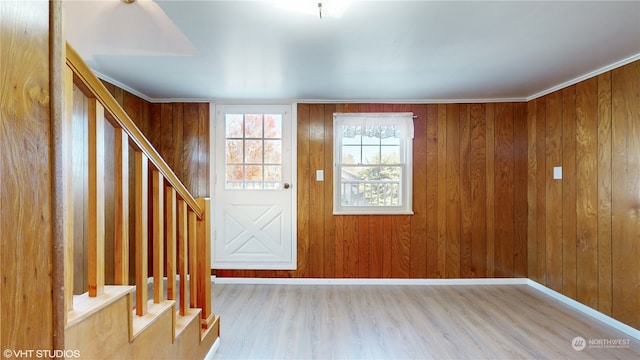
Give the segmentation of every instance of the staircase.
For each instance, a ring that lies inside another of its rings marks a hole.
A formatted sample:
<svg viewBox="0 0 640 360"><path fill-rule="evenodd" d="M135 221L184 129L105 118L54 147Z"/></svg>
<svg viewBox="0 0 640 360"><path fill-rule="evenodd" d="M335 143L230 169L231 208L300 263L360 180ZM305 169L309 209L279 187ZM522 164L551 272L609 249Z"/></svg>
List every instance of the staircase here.
<svg viewBox="0 0 640 360"><path fill-rule="evenodd" d="M64 77L66 105L59 144L63 160L62 175L68 190L63 195L63 214L56 214L64 219L64 262L65 350L82 358L99 359L121 359L160 358L203 359L219 338L219 318L211 312L210 241L210 203L208 199L193 197L121 107L73 49L67 45ZM74 188L78 165L74 163L74 124L77 120L86 123L87 163L86 168L86 209L77 207L77 193ZM83 218L78 210L87 214L81 224L86 231L81 248L74 249L74 233L79 226L73 222ZM78 294L77 285L74 293L74 284L80 275L86 282L88 291ZM85 258L86 267L74 267L80 251Z"/></svg>

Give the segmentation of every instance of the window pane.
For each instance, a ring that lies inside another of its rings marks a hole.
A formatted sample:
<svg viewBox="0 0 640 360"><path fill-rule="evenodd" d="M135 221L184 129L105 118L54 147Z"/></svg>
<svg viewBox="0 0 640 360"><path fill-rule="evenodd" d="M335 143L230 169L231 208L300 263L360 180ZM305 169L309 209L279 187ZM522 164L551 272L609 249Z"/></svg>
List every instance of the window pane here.
<svg viewBox="0 0 640 360"><path fill-rule="evenodd" d="M262 140L245 140L245 163L250 164L262 164L263 159L262 156Z"/></svg>
<svg viewBox="0 0 640 360"><path fill-rule="evenodd" d="M363 146L362 148L363 164L379 164L380 162L380 147L378 146Z"/></svg>
<svg viewBox="0 0 640 360"><path fill-rule="evenodd" d="M264 114L264 138L282 138L282 114Z"/></svg>
<svg viewBox="0 0 640 360"><path fill-rule="evenodd" d="M226 114L225 119L225 138L243 138L243 114Z"/></svg>
<svg viewBox="0 0 640 360"><path fill-rule="evenodd" d="M281 140L264 140L264 164L281 164L282 156L281 144Z"/></svg>
<svg viewBox="0 0 640 360"><path fill-rule="evenodd" d="M261 165L247 165L245 168L245 188L250 189L262 189L262 185L263 175L262 170L263 170Z"/></svg>
<svg viewBox="0 0 640 360"><path fill-rule="evenodd" d="M226 140L226 156L225 156L227 164L242 164L243 154L243 140Z"/></svg>
<svg viewBox="0 0 640 360"><path fill-rule="evenodd" d="M398 146L383 146L381 147L382 157L382 163L387 164L396 164L400 163L401 159L400 158L400 147Z"/></svg>
<svg viewBox="0 0 640 360"><path fill-rule="evenodd" d="M226 189L241 189L243 186L244 175L243 172L243 165L226 165L225 186Z"/></svg>
<svg viewBox="0 0 640 360"><path fill-rule="evenodd" d="M273 182L277 183L278 187L280 187L280 183L282 180L282 166L273 165L269 165L264 167L264 178L265 182Z"/></svg>
<svg viewBox="0 0 640 360"><path fill-rule="evenodd" d="M400 184L400 167L380 166L373 166L369 167L342 167L341 196L341 203L345 206L399 206L401 203L399 194Z"/></svg>
<svg viewBox="0 0 640 360"><path fill-rule="evenodd" d="M341 160L343 164L360 164L361 162L361 147L359 146L343 146L342 149L342 158Z"/></svg>
<svg viewBox="0 0 640 360"><path fill-rule="evenodd" d="M245 138L263 138L263 133L262 114L245 114Z"/></svg>

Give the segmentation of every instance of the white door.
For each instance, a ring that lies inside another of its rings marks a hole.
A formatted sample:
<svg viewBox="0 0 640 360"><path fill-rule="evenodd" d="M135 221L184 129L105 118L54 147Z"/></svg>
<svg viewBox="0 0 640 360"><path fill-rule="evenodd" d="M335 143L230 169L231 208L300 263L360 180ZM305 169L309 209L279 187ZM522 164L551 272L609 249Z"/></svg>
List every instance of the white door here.
<svg viewBox="0 0 640 360"><path fill-rule="evenodd" d="M294 218L296 198L294 162L295 158L294 137L296 126L291 105L248 106L244 105L217 105L215 111L215 189L213 201L214 217L212 256L212 269L296 269L296 223Z"/></svg>

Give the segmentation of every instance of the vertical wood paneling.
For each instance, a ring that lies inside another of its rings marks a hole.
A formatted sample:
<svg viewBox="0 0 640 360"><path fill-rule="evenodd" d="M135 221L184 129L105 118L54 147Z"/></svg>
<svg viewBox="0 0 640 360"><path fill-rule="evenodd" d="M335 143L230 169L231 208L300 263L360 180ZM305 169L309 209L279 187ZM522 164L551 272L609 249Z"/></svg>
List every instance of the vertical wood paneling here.
<svg viewBox="0 0 640 360"><path fill-rule="evenodd" d="M312 210L308 192L310 185L310 181L309 177L310 171L310 150L309 145L310 123L310 106L306 104L301 104L298 109L297 144L297 199L298 203L297 220L297 276L302 277L308 272L309 246L309 229L310 213Z"/></svg>
<svg viewBox="0 0 640 360"><path fill-rule="evenodd" d="M538 255L529 254L529 267L538 273L531 278L570 297L574 297L580 302L636 328L640 322L640 267L638 246L640 235L639 200L640 188L640 140L640 94L637 90L640 82L640 62L635 62L535 100L529 103L529 139L534 139L537 144L535 148L529 144L529 198L536 197L535 212L529 211L529 250L535 249ZM563 180L552 180L552 166L563 166ZM533 221L537 224L533 235ZM562 199L561 209L557 199Z"/></svg>
<svg viewBox="0 0 640 360"><path fill-rule="evenodd" d="M173 155L174 153L174 144L173 129L174 131L172 105L164 103L162 104L154 104L154 106L160 106L160 143L157 147L162 157L172 169L176 168Z"/></svg>
<svg viewBox="0 0 640 360"><path fill-rule="evenodd" d="M199 134L198 136L199 124L199 107L197 103L185 103L183 113L183 151L180 163L182 167L182 172L183 176L182 181L191 194L197 197L198 187L198 164L199 160L198 147Z"/></svg>
<svg viewBox="0 0 640 360"><path fill-rule="evenodd" d="M426 245L427 259L426 278L438 278L438 241L439 237L438 228L438 163L438 105L427 105L426 124L426 154L425 158L426 162L426 210Z"/></svg>
<svg viewBox="0 0 640 360"><path fill-rule="evenodd" d="M172 132L173 136L173 152L172 156L173 166L172 168L177 177L184 183L184 175L183 168L181 165L183 153L184 152L183 147L185 145L183 127L184 127L183 106L184 104L180 103L172 104L171 110L172 112L172 124L173 128Z"/></svg>
<svg viewBox="0 0 640 360"><path fill-rule="evenodd" d="M197 192L192 194L195 197L205 198L211 196L210 189L209 175L210 171L210 158L209 154L210 150L209 136L210 132L209 128L210 122L209 104L205 103L199 103L199 111L198 148L198 160L196 160L198 177L198 188Z"/></svg>
<svg viewBox="0 0 640 360"><path fill-rule="evenodd" d="M332 131L333 127L333 115L335 112L335 105L326 105L324 111L324 162L323 166L324 172L324 223L324 277L337 277L337 266L338 260L336 244L336 224L333 220L333 135Z"/></svg>
<svg viewBox="0 0 640 360"><path fill-rule="evenodd" d="M527 179L528 171L527 158L528 142L526 117L526 103L514 103L513 120L514 131L513 135L514 161L514 175L513 179L514 193L514 227L513 244L514 277L527 277L528 272L527 224L528 226L527 213L528 209L527 200Z"/></svg>
<svg viewBox="0 0 640 360"><path fill-rule="evenodd" d="M359 234L359 225L357 216L348 215L344 217L344 229L343 235L345 240L344 251L344 276L347 278L354 278L358 277L359 263L359 250L358 246ZM390 249L390 253L394 252L393 245Z"/></svg>
<svg viewBox="0 0 640 360"><path fill-rule="evenodd" d="M487 196L486 207L487 225L486 268L486 277L494 277L495 271L494 260L495 262L495 237L496 233L495 228L495 143L495 104L490 103L486 105L486 166Z"/></svg>
<svg viewBox="0 0 640 360"><path fill-rule="evenodd" d="M325 222L323 209L326 197L324 191L324 182L320 182L316 180L316 170L321 170L324 168L325 158L324 150L325 126L324 107L319 104L311 104L309 110L309 174L302 174L309 180L308 195L309 201L312 206L314 215L309 217L309 254L315 254L309 257L309 276L315 278L323 276L325 258L324 260L325 241L324 226Z"/></svg>
<svg viewBox="0 0 640 360"><path fill-rule="evenodd" d="M553 167L562 166L562 96L561 92L556 92L546 96L546 166L545 170L546 188L546 264L547 274L546 285L552 289L560 292L562 291L563 271L562 252L563 248L562 239L562 222L563 218L562 209L562 181L553 179Z"/></svg>
<svg viewBox="0 0 640 360"><path fill-rule="evenodd" d="M537 155L537 144L538 140L537 135L537 103L535 100L527 103L527 137L528 141L527 158L527 196L528 212L527 216L528 274L529 278L540 283L539 270L537 266L538 247L537 236L538 238L537 227L538 208L537 203L537 176L538 172Z"/></svg>
<svg viewBox="0 0 640 360"><path fill-rule="evenodd" d="M1 1L0 6L2 21L0 35L0 58L3 79L0 83L0 143L2 147L0 154L0 214L0 266L3 275L0 284L0 348L16 350L29 349L52 349L54 342L53 329L62 325L53 322L53 294L60 293L54 286L51 271L54 261L63 261L52 256L54 250L52 202L52 172L51 127L53 121L50 112L49 93L55 100L59 94L50 93L49 35L49 2L11 2ZM61 54L52 51L52 56L56 57Z"/></svg>
<svg viewBox="0 0 640 360"><path fill-rule="evenodd" d="M575 201L576 217L576 262L575 266L577 277L576 299L582 303L593 308L598 308L598 281L593 281L598 279L598 228L597 213L598 203L597 194L598 190L597 163L597 117L598 113L597 86L597 79L593 78L577 84L576 91L576 178L576 197ZM565 242L572 239L566 237Z"/></svg>
<svg viewBox="0 0 640 360"><path fill-rule="evenodd" d="M566 88L561 91L562 97L562 160L561 164L563 169L562 186L562 258L563 278L562 285L563 293L572 298L576 299L576 88L575 85Z"/></svg>
<svg viewBox="0 0 640 360"><path fill-rule="evenodd" d="M513 104L497 103L495 110L495 148L494 152L495 160L495 248L494 276L499 277L513 277L514 265L514 164L513 129Z"/></svg>
<svg viewBox="0 0 640 360"><path fill-rule="evenodd" d="M471 187L471 139L470 108L468 104L461 104L460 109L460 181L460 277L465 278L471 278L472 274L471 270L472 256L471 233L472 224Z"/></svg>
<svg viewBox="0 0 640 360"><path fill-rule="evenodd" d="M446 256L445 273L447 278L456 278L460 277L460 235L461 231L460 214L460 141L460 125L459 104L448 104L446 112L446 176L446 194L447 198L446 213Z"/></svg>
<svg viewBox="0 0 640 360"><path fill-rule="evenodd" d="M536 131L536 160L537 164L536 187L537 191L536 206L537 219L536 220L537 238L531 240L537 242L537 263L538 279L541 283L546 284L546 245L547 238L546 233L546 175L547 177L546 164L546 98L540 98L535 100L536 104L536 120L537 124Z"/></svg>
<svg viewBox="0 0 640 360"><path fill-rule="evenodd" d="M415 181L413 184L413 205L414 215L410 217L411 224L410 235L411 233L410 258L410 277L415 278L424 278L427 274L427 241L426 228L427 206L427 132L426 106L412 106L411 110L414 114L413 168L413 177Z"/></svg>
<svg viewBox="0 0 640 360"><path fill-rule="evenodd" d="M612 218L612 197L611 193L612 185L612 143L611 120L611 73L607 72L597 77L597 105L598 109L597 126L597 149L598 155L597 162L598 200L597 216L598 258L598 310L607 315L612 316L612 269L611 244L612 230L611 226Z"/></svg>
<svg viewBox="0 0 640 360"><path fill-rule="evenodd" d="M486 277L486 230L487 226L486 213L486 196L487 192L486 171L486 112L484 104L472 104L470 110L471 143L470 160L470 167L471 217L472 221L471 234L471 277Z"/></svg>
<svg viewBox="0 0 640 360"><path fill-rule="evenodd" d="M613 179L624 179L616 183L612 194L613 216L612 256L613 260L612 273L613 284L612 293L612 312L614 317L636 328L640 328L640 256L640 90L640 60L612 71L612 94L613 168L612 175Z"/></svg>

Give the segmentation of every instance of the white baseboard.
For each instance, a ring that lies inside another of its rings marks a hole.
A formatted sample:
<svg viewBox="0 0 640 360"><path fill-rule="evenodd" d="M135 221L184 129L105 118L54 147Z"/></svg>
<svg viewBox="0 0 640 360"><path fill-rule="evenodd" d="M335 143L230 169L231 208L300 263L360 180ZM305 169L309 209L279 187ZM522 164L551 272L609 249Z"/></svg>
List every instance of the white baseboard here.
<svg viewBox="0 0 640 360"><path fill-rule="evenodd" d="M583 304L568 297L549 288L530 279L528 279L528 285L535 289L560 301L565 304L570 306L577 310L598 320L630 336L640 340L640 331L594 309Z"/></svg>
<svg viewBox="0 0 640 360"><path fill-rule="evenodd" d="M438 285L528 285L527 278L485 278L463 279L414 279L386 278L382 279L378 278L373 279L365 278L272 278L257 278L217 277L212 279L213 283L224 284L236 284L291 285L431 285L429 286Z"/></svg>
<svg viewBox="0 0 640 360"><path fill-rule="evenodd" d="M341 278L256 278L221 277L212 276L212 282L215 284L242 284L265 285L413 285L417 286L462 285L527 285L568 305L632 337L640 340L640 331L555 291L527 278L483 278L461 279L409 279L387 278L383 279Z"/></svg>

